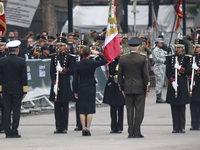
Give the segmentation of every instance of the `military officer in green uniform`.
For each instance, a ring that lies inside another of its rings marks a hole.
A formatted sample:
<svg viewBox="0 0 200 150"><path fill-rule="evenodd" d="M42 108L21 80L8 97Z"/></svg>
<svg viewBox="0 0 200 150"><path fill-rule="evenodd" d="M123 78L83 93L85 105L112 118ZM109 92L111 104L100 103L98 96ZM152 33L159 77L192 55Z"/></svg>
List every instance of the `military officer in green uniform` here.
<svg viewBox="0 0 200 150"><path fill-rule="evenodd" d="M128 138L141 138L145 137L141 134L140 126L141 126L144 115L145 101L148 91L148 86L149 78L148 73L147 64L145 56L138 54L139 50L139 46L142 42L140 38L136 37L129 39L128 43L130 46L130 54L121 57L119 61L118 79L121 90L123 95L125 99L127 111L128 127L128 131L129 135Z"/></svg>
<svg viewBox="0 0 200 150"><path fill-rule="evenodd" d="M96 37L96 33L97 35L96 30L92 29L91 32L90 32L86 34L85 35L85 39L87 42L88 46L92 45L95 41L94 41Z"/></svg>
<svg viewBox="0 0 200 150"><path fill-rule="evenodd" d="M122 55L126 55L130 53L130 51L129 46L127 42L128 38L127 34L124 34L122 37L121 43L121 47Z"/></svg>
<svg viewBox="0 0 200 150"><path fill-rule="evenodd" d="M140 34L140 36L139 36L142 41L141 46L140 44L140 49L139 54L146 56L147 65L148 67L148 58L149 54L152 54L152 51L149 47L148 49L146 38L144 34Z"/></svg>
<svg viewBox="0 0 200 150"><path fill-rule="evenodd" d="M194 33L192 29L190 34L183 37L183 41L185 42L185 48L182 53L185 54L185 53L188 54L193 55L194 53L193 47L193 43L196 38L196 34L195 31Z"/></svg>

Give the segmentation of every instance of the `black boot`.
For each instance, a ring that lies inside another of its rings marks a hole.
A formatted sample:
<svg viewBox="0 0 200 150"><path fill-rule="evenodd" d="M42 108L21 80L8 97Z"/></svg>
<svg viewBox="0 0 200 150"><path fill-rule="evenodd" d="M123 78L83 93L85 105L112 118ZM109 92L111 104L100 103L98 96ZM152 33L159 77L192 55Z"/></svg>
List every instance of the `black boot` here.
<svg viewBox="0 0 200 150"><path fill-rule="evenodd" d="M156 93L157 100L156 98L156 103L167 103L162 99L161 94L161 93L157 94Z"/></svg>

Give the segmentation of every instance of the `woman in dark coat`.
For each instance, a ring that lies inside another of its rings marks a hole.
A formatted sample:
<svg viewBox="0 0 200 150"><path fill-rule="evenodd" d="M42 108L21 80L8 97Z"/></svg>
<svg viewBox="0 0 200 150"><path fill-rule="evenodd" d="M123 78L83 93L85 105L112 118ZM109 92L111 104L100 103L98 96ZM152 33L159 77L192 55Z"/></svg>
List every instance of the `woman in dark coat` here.
<svg viewBox="0 0 200 150"><path fill-rule="evenodd" d="M92 120L93 115L95 112L95 105L96 89L96 85L95 87L96 81L94 75L95 69L100 66L104 65L108 63L108 61L103 55L96 51L92 50L87 46L85 47L84 47L82 52L83 58L81 61L76 64L74 75L74 90L75 96L78 100L78 105L82 127L82 135L85 136L89 136L91 135L90 131L90 127ZM95 59L97 60L90 59L89 60L91 52L95 55L99 55L100 56ZM85 126L85 121L87 118L87 130Z"/></svg>
<svg viewBox="0 0 200 150"><path fill-rule="evenodd" d="M111 125L111 129L110 133L121 133L123 130L123 120L124 110L125 100L123 96L121 91L119 90L118 81L118 68L119 56L115 58L115 59L113 62L109 64L109 77L107 82L106 85L104 93L103 103L109 104L110 106Z"/></svg>

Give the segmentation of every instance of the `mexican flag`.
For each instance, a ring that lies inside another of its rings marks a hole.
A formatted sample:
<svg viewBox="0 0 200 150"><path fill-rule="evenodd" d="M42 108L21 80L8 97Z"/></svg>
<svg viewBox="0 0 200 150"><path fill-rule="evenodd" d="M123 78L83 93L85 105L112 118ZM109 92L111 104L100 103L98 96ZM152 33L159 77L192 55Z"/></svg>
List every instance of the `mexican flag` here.
<svg viewBox="0 0 200 150"><path fill-rule="evenodd" d="M110 63L121 53L120 42L121 42L118 33L117 25L116 14L116 9L115 0L109 0L109 17L108 22L106 35L104 49L104 55L108 60L109 61L107 65L106 63L106 66Z"/></svg>
<svg viewBox="0 0 200 150"><path fill-rule="evenodd" d="M4 5L3 1L0 0L0 37L4 37L4 36L6 33L7 29L5 17L4 6Z"/></svg>

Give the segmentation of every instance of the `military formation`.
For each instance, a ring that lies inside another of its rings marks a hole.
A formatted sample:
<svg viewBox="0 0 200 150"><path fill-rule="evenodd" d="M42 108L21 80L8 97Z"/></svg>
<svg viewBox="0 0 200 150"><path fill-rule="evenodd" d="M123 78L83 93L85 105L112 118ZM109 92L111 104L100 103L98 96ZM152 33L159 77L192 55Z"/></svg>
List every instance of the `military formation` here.
<svg viewBox="0 0 200 150"><path fill-rule="evenodd" d="M156 81L156 103L166 103L170 104L172 113L173 127L172 133L185 133L185 105L190 103L191 117L191 130L200 130L200 102L198 89L200 84L200 31L196 31L182 38L180 37L175 40L174 49L169 49L163 41L163 35L155 39L155 46L153 48L144 34L140 34L136 37L130 39L127 34L119 34L121 50L121 54L114 59L106 68L108 72L108 78L104 93L103 103L110 105L111 129L110 133L121 133L123 130L124 106L125 104L127 109L128 129L128 138L143 138L140 128L144 116L145 100L149 90L149 71L152 69L155 75ZM20 62L23 67L22 60L35 59L51 59L50 74L52 81L50 95L50 100L54 102L55 106L55 134L67 133L68 128L69 104L70 100L76 102L76 124L75 131L79 131L84 130L83 136L91 136L89 129L91 123L85 118L83 124L83 112L86 112L86 117L89 110L93 114L96 110L90 109L84 110L81 108L84 104L80 102L81 96L78 97L74 91L78 92L79 87L76 87L78 83L79 77L75 76L77 80L75 84L73 80L74 73L77 73L77 63L90 59L95 59L99 65L101 61L108 62L103 56L106 31L104 28L99 35L93 28L89 33L81 35L78 29L71 33L58 33L56 38L48 35L48 32L44 31L37 37L37 41L33 41L32 32L27 38L27 49L20 52L20 46L21 42L11 37L7 39L3 37L0 38L0 57L11 59L11 54L25 58L23 59L15 60ZM19 116L19 106L15 112L16 120L14 118L13 127L9 123L10 116L8 111L10 107L8 103L4 103L6 98L11 103L10 97L5 95L11 94L15 95L17 93L7 93L3 90L6 86L3 81L8 78L2 73L5 68L0 63L0 77L4 77L0 79L0 106L3 117L0 126L0 132L5 133L7 138L17 138L22 136L18 134ZM18 80L23 86L19 87L21 95L15 99L23 99L27 91L27 83L23 80ZM162 96L162 90L164 83L168 78L169 82L167 91L166 102ZM3 65L8 60L4 59L0 59ZM86 51L91 58L86 58L85 53ZM78 68L82 70L86 65ZM101 55L98 57L90 54ZM22 71L23 75L27 71ZM87 95L83 91L83 95ZM17 103L18 106L22 103Z"/></svg>

